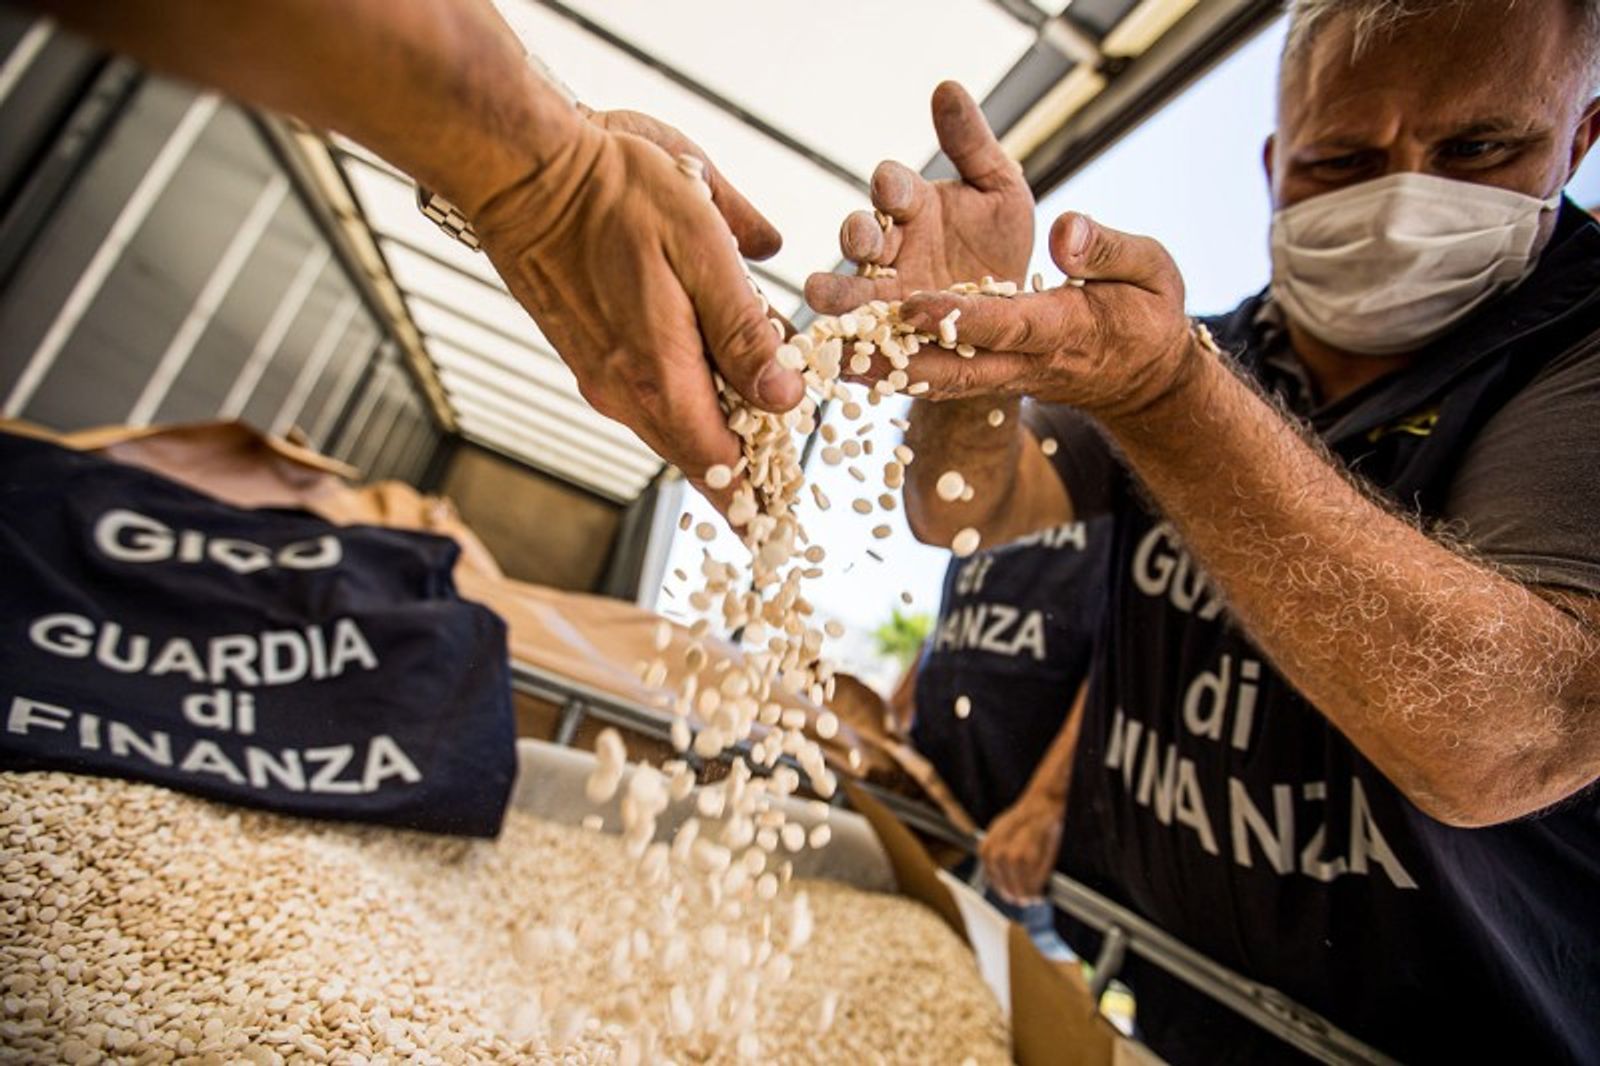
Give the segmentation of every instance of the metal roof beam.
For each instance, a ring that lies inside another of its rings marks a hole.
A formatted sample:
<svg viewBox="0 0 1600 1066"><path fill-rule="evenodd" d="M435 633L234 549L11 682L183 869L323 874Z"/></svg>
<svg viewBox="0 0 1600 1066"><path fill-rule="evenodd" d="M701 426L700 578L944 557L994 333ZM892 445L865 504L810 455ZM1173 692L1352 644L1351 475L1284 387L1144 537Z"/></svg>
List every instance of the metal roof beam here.
<svg viewBox="0 0 1600 1066"><path fill-rule="evenodd" d="M407 293L408 299L425 304L438 311L456 318L470 326L490 334L506 342L527 350L530 354L565 365L557 353L543 346L534 343L525 337L519 337L501 327L467 312L460 307L437 299L420 291L412 290ZM436 331L424 331L424 336L439 336L447 342L460 346L461 342L451 337L441 335Z"/></svg>
<svg viewBox="0 0 1600 1066"><path fill-rule="evenodd" d="M1028 0L990 0L991 5L1016 21L1038 31L1049 18L1047 14Z"/></svg>
<svg viewBox="0 0 1600 1066"><path fill-rule="evenodd" d="M463 418L477 433L497 438L509 444L518 444L535 457L548 453L552 462L557 462L575 475L583 475L585 480L597 483L642 481L652 476L660 462L625 464L594 453L585 442L559 436L543 427L533 427L500 417L486 410L462 403Z"/></svg>
<svg viewBox="0 0 1600 1066"><path fill-rule="evenodd" d="M535 402L527 396L536 394L554 418L559 416L563 421L583 426L600 439L607 439L621 445L642 449L646 447L622 424L601 415L586 403L580 395L557 388L446 339L436 338L437 344L446 351L435 354L440 374L466 378L480 388L503 393L510 389L531 407Z"/></svg>
<svg viewBox="0 0 1600 1066"><path fill-rule="evenodd" d="M1054 188L1184 90L1280 12L1279 0L1203 0L1136 59L1118 61L1106 88L1074 114L1024 161L1025 173L1038 196Z"/></svg>
<svg viewBox="0 0 1600 1066"><path fill-rule="evenodd" d="M446 389L458 410L467 405L486 414L498 415L513 423L535 425L541 431L548 431L585 447L594 449L596 455L628 464L637 464L646 459L651 467L659 463L652 454L633 442L595 435L592 422L588 424L534 402L508 400L491 388L475 380L468 374L446 371L444 375Z"/></svg>

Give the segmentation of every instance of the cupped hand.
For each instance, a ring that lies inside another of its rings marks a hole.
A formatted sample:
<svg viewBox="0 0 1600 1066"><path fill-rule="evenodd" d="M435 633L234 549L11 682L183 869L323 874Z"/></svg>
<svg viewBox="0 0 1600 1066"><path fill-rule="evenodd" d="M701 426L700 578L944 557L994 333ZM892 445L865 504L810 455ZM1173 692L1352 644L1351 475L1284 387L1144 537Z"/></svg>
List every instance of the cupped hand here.
<svg viewBox="0 0 1600 1066"><path fill-rule="evenodd" d="M1069 278L1083 282L1011 297L922 292L906 298L901 315L917 328L932 333L951 311L960 311L955 326L958 340L979 349L973 358L927 345L911 360L910 378L929 382L928 399L1019 395L1076 406L1106 422L1138 415L1181 385L1201 355L1184 310L1184 286L1179 272L1164 247L1150 238L1119 233L1074 212L1057 218L1049 238L1052 258Z"/></svg>
<svg viewBox="0 0 1600 1066"><path fill-rule="evenodd" d="M1021 282L1032 252L1034 200L1019 165L1004 153L976 102L959 84L945 81L936 88L932 100L933 123L940 144L961 178L931 182L900 162L887 161L878 165L871 183L871 202L892 224L885 228L871 212L859 211L847 216L840 230L842 255L852 262L892 268L895 276L875 277L826 273L812 274L805 286L806 301L820 313L839 314L874 299L894 300L919 289L943 289L958 281L978 281L984 276Z"/></svg>
<svg viewBox="0 0 1600 1066"><path fill-rule="evenodd" d="M1064 817L1063 800L1026 791L1016 802L994 819L980 844L979 853L989 885L1008 902L1019 905L1037 900L1042 896L1059 851Z"/></svg>
<svg viewBox="0 0 1600 1066"><path fill-rule="evenodd" d="M658 146L675 158L686 155L699 159L703 168L703 176L711 191L713 203L738 242L740 254L749 259L765 260L778 252L782 245L781 233L726 178L700 146L674 127L647 114L630 110L595 111L580 104L579 109L589 122L611 132L636 136Z"/></svg>
<svg viewBox="0 0 1600 1066"><path fill-rule="evenodd" d="M778 233L718 172L695 145L673 128L636 112L607 112L575 124L561 150L548 164L492 197L472 220L486 254L576 377L579 392L598 412L623 423L701 487L708 466L737 463L741 451L718 403L713 370L753 405L771 411L785 411L800 401L804 390L800 375L776 364L777 332L746 278L738 251L760 258L777 250ZM705 185L682 171L675 158L688 153L704 162Z"/></svg>

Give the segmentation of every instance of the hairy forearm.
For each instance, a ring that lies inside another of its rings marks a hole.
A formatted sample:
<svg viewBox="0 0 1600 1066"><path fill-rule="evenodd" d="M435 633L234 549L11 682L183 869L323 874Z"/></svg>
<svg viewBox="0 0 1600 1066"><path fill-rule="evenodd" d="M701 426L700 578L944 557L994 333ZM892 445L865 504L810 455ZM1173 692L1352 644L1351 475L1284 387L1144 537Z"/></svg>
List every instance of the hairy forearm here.
<svg viewBox="0 0 1600 1066"><path fill-rule="evenodd" d="M906 471L905 501L908 524L921 542L946 547L958 530L969 526L978 530L985 546L994 546L1072 518L1067 495L1020 419L1020 401L981 399L914 402L905 441L915 451L915 460ZM947 470L957 470L974 492L970 501L940 499L934 485ZM999 408L1005 419L998 428L988 422L989 413Z"/></svg>
<svg viewBox="0 0 1600 1066"><path fill-rule="evenodd" d="M470 216L494 195L549 160L579 120L572 106L526 64L518 41L487 0L342 0L261 0L249 4L203 0L38 0L32 5L107 48L128 54L153 68L223 92L250 104L294 114L311 124L340 131L455 201Z"/></svg>
<svg viewBox="0 0 1600 1066"><path fill-rule="evenodd" d="M1027 788L1028 792L1058 804L1064 804L1069 786L1080 733L1088 683L1083 683L1078 690L1069 713L1040 763L1031 776Z"/></svg>
<svg viewBox="0 0 1600 1066"><path fill-rule="evenodd" d="M1600 724L1594 711L1600 643L1585 623L1514 581L1428 536L1368 497L1266 402L1213 357L1196 354L1195 369L1181 386L1132 421L1109 425L1134 470L1224 595L1233 614L1294 685L1424 811L1456 824L1489 824L1537 811L1583 787L1600 772Z"/></svg>

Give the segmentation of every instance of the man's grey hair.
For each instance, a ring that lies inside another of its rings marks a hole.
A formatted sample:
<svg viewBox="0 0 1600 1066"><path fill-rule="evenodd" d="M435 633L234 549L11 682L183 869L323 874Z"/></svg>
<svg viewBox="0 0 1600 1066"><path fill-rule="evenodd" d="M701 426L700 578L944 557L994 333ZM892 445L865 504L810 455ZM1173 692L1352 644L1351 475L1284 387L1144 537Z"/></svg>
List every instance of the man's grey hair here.
<svg viewBox="0 0 1600 1066"><path fill-rule="evenodd" d="M1289 0L1289 27L1283 54L1284 63L1299 56L1334 17L1345 14L1353 16L1351 35L1353 56L1359 56L1373 41L1393 35L1404 23L1412 19L1491 0ZM1579 20L1579 36L1574 42L1587 74L1585 89L1590 96L1600 91L1600 0L1558 0L1569 4ZM1497 0L1509 9L1521 2L1538 11L1552 0Z"/></svg>

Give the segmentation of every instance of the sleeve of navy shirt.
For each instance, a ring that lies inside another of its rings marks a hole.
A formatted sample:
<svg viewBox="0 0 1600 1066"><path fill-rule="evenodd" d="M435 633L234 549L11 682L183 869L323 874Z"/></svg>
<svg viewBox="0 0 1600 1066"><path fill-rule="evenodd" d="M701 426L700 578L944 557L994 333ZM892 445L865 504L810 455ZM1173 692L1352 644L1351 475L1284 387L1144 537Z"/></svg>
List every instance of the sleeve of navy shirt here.
<svg viewBox="0 0 1600 1066"><path fill-rule="evenodd" d="M1465 539L1485 558L1516 570L1522 580L1600 595L1600 537L1595 533L1600 507L1600 345L1600 336L1555 361L1497 412L1467 450L1451 486L1446 509L1449 517L1465 528Z"/></svg>
<svg viewBox="0 0 1600 1066"><path fill-rule="evenodd" d="M1593 532L1600 517L1600 475L1595 464L1600 452L1600 337L1553 362L1489 421L1464 454L1452 484L1446 509L1448 517L1464 529L1464 538L1481 557L1513 569L1526 581L1600 595L1600 538ZM1027 401L1022 422L1041 440L1053 437L1060 447L1051 460L1071 499L1076 518L1090 518L1108 511L1122 469L1113 448L1090 417L1067 406Z"/></svg>
<svg viewBox="0 0 1600 1066"><path fill-rule="evenodd" d="M1123 469L1111 445L1098 426L1088 415L1070 406L1037 402L1030 399L1023 402L1022 423L1038 440L1055 439L1058 447L1050 461L1065 487L1072 506L1074 520L1086 520L1110 513L1114 497L1114 486Z"/></svg>

